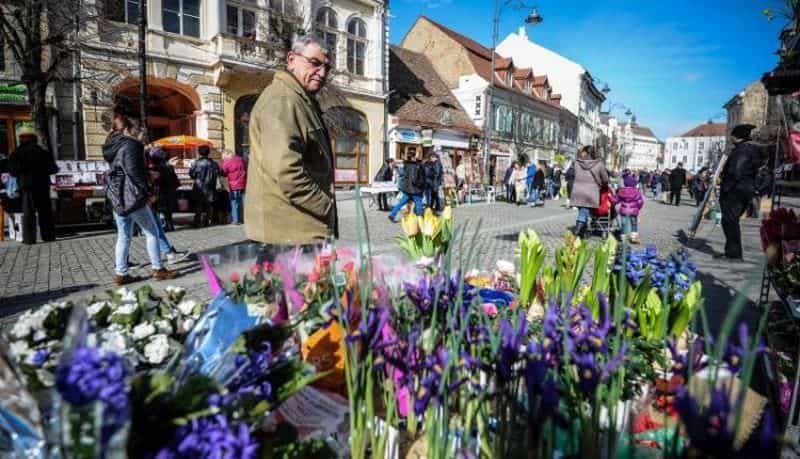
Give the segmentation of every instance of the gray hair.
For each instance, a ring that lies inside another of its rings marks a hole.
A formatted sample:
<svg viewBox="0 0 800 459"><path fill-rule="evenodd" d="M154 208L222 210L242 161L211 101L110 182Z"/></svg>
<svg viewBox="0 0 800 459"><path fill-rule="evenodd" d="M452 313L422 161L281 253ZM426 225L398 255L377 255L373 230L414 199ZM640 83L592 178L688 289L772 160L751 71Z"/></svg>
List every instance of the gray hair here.
<svg viewBox="0 0 800 459"><path fill-rule="evenodd" d="M324 43L321 38L314 34L306 34L302 35L297 35L293 40L291 46L291 51L296 54L300 54L304 51L306 47L312 44L315 44L320 47L323 53L327 55L329 51Z"/></svg>

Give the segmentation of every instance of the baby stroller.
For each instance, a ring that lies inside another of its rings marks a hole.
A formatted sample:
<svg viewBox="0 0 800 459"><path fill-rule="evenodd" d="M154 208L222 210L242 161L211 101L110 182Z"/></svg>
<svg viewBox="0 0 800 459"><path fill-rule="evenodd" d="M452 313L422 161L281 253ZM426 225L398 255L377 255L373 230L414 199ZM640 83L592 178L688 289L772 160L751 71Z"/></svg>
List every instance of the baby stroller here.
<svg viewBox="0 0 800 459"><path fill-rule="evenodd" d="M618 227L617 214L614 204L615 198L611 190L608 185L604 185L600 191L600 198L598 208L594 209L592 213L592 219L589 228L591 233L599 233L605 239Z"/></svg>

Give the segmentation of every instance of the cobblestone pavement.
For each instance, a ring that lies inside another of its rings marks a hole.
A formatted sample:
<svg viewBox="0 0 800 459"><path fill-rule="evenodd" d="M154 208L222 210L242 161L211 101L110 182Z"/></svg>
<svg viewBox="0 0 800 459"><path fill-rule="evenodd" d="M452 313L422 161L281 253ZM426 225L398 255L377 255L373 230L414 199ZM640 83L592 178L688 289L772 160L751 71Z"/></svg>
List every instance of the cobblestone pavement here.
<svg viewBox="0 0 800 459"><path fill-rule="evenodd" d="M112 229L66 235L53 243L28 246L13 242L0 242L0 317L8 316L51 300L76 300L101 293L113 286L113 266L115 235ZM489 268L500 258L513 259L519 231L528 228L536 230L548 247L550 255L574 220L575 212L564 208L559 201L548 201L544 208L519 207L504 203L483 203L459 207L455 212L457 223L468 225L465 246L473 248L478 267ZM752 301L757 298L761 256L758 244L758 220L746 219L743 223L746 262L734 264L713 260L711 247L720 252L724 240L720 229L706 222L695 240L686 245L698 267L711 310L712 329L736 294L743 293ZM168 234L170 241L179 249L209 255L213 262L222 264L220 275L227 275L226 270L240 269L254 258L258 246L246 240L242 226L225 225L201 229L186 227ZM640 234L643 241L654 244L664 253L687 243L682 233L695 209L692 205L669 206L648 199L640 219ZM399 225L390 223L385 212L367 208L365 214L374 253L396 250L392 239L402 233ZM168 283L185 287L201 298L208 295L204 276L195 256L171 267L179 270L182 276ZM340 201L341 243L352 244L358 241L356 200ZM146 261L143 236L133 242L132 258L136 261ZM135 275L148 275L149 265L132 270ZM473 234L480 227L473 245Z"/></svg>

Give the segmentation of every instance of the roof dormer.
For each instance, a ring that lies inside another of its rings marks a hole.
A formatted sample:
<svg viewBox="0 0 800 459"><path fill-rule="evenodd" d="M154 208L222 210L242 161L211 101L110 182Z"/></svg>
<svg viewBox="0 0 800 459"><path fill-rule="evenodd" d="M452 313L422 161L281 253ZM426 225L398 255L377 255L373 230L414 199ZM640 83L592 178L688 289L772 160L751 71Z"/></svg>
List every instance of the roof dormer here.
<svg viewBox="0 0 800 459"><path fill-rule="evenodd" d="M495 71L498 78L503 82L505 86L510 87L513 85L514 64L512 58L505 58L496 54L495 55Z"/></svg>

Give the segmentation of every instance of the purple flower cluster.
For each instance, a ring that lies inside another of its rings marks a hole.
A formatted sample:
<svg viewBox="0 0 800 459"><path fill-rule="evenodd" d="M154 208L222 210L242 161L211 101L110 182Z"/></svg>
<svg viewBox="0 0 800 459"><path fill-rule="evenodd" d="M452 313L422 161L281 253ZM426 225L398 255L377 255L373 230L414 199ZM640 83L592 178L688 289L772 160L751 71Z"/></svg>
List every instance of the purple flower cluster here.
<svg viewBox="0 0 800 459"><path fill-rule="evenodd" d="M610 355L609 342L613 329L609 314L608 303L604 296L598 294L599 306L599 318L595 320L589 307L585 304L570 306L565 311L563 306L551 301L544 319L544 340L541 348L542 358L552 366L564 364L560 360L563 353L564 337L566 333L566 348L572 364L576 366L579 380L578 385L584 394L592 395L599 384L608 378L623 362L627 351L627 343L623 342L615 355Z"/></svg>
<svg viewBox="0 0 800 459"><path fill-rule="evenodd" d="M677 349L676 343L674 339L666 342L672 356L672 363L671 370L673 374L681 376L686 380L688 378L690 366L693 372L701 371L707 364L703 361L704 351L704 342L702 338L697 338L692 344L690 352L681 353Z"/></svg>
<svg viewBox="0 0 800 459"><path fill-rule="evenodd" d="M155 459L198 459L203 458L212 459L255 459L258 455L258 442L252 437L245 423L231 424L223 414L193 419L190 423L176 429L171 444L157 452Z"/></svg>
<svg viewBox="0 0 800 459"><path fill-rule="evenodd" d="M432 313L435 305L441 311L448 311L457 306L462 307L469 305L474 296L474 292L465 288L461 279L461 274L457 272L448 278L445 274L427 275L423 276L417 283L407 282L402 283L405 295L416 308L424 315ZM457 304L459 290L461 290L461 304Z"/></svg>
<svg viewBox="0 0 800 459"><path fill-rule="evenodd" d="M649 272L651 286L658 289L659 293L670 295L672 300L681 301L686 291L695 280L697 269L693 262L689 261L689 256L687 251L681 247L666 259L660 257L655 246L651 245L644 249L636 251L630 250L626 252L624 258L621 250L617 255L615 266L616 273L623 270L629 282L635 286L639 286Z"/></svg>
<svg viewBox="0 0 800 459"><path fill-rule="evenodd" d="M127 382L130 372L123 358L111 352L104 352L95 347L80 347L75 349L69 362L58 367L56 373L56 387L61 396L73 406L84 406L94 402L102 402L106 407L115 412L127 412L129 388Z"/></svg>
<svg viewBox="0 0 800 459"><path fill-rule="evenodd" d="M737 451L734 445L733 419L743 400L739 399L731 404L729 388L724 385L711 389L709 406L703 410L703 404L694 399L686 388L681 388L676 395L674 406L686 430L689 441L687 456L695 457L778 457L780 445L770 410L766 408L759 431L751 435L748 441Z"/></svg>
<svg viewBox="0 0 800 459"><path fill-rule="evenodd" d="M742 322L739 326L735 343L732 339L727 343L726 350L723 356L723 361L727 363L729 370L734 373L738 373L740 370L745 358L749 351L750 341L750 335L748 327L746 323ZM755 353L762 353L766 347L761 344L755 347Z"/></svg>
<svg viewBox="0 0 800 459"><path fill-rule="evenodd" d="M103 404L103 424L101 436L101 445L103 449L113 434L123 426L129 416L129 403L128 396L129 392L128 379L131 375L130 370L123 358L113 352L105 352L95 347L78 347L73 352L70 361L60 365L56 371L56 389L64 400L73 406L80 407L98 402Z"/></svg>
<svg viewBox="0 0 800 459"><path fill-rule="evenodd" d="M234 399L243 396L253 396L258 401L271 400L273 394L271 384L267 379L271 369L275 364L270 343L265 341L261 346L260 350L236 356L236 363L238 369L236 376L225 386L231 395L223 396L212 396L211 405L226 405Z"/></svg>

